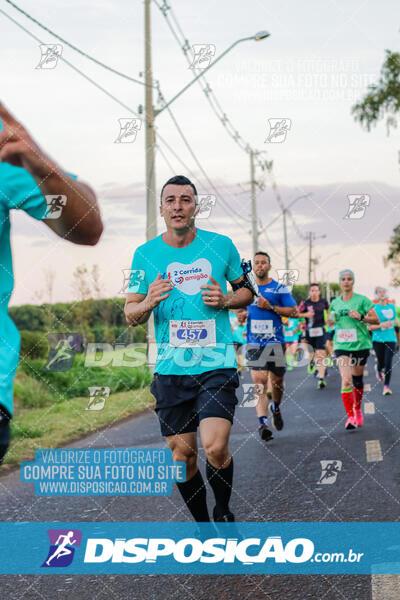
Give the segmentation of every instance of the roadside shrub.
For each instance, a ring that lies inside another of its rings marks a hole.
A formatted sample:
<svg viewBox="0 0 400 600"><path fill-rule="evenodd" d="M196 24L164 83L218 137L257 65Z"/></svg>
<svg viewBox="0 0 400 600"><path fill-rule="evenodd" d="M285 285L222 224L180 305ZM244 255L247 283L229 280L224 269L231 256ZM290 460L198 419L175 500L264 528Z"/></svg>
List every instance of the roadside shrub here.
<svg viewBox="0 0 400 600"><path fill-rule="evenodd" d="M33 377L30 377L23 373L19 372L15 380L14 387L14 396L16 403L17 403L24 408L28 408L43 407L51 404L55 400L55 396L49 390L45 385Z"/></svg>
<svg viewBox="0 0 400 600"><path fill-rule="evenodd" d="M21 338L21 353L20 351L21 358L43 358L47 357L49 350L49 346L48 341L46 336L44 332L23 330L20 332Z"/></svg>

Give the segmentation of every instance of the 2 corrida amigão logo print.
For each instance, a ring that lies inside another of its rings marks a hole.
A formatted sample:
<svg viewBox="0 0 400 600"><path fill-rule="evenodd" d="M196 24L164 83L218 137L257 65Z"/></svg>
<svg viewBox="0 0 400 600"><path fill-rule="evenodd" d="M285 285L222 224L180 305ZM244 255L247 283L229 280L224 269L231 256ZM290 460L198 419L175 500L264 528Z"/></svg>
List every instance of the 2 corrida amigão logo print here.
<svg viewBox="0 0 400 600"><path fill-rule="evenodd" d="M175 287L185 294L190 295L194 295L200 292L200 287L207 282L212 273L212 268L210 262L206 259L201 258L188 265L177 262L171 263L168 265L166 270L162 275L162 279L166 278L170 279Z"/></svg>

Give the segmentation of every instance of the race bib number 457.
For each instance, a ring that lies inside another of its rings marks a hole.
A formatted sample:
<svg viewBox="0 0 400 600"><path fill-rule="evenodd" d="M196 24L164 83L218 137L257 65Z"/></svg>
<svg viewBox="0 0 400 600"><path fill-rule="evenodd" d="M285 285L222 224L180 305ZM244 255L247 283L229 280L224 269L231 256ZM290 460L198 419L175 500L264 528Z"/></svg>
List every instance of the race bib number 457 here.
<svg viewBox="0 0 400 600"><path fill-rule="evenodd" d="M173 347L205 347L216 346L215 319L209 319L207 320L187 320L183 321L177 320L169 320L169 345Z"/></svg>

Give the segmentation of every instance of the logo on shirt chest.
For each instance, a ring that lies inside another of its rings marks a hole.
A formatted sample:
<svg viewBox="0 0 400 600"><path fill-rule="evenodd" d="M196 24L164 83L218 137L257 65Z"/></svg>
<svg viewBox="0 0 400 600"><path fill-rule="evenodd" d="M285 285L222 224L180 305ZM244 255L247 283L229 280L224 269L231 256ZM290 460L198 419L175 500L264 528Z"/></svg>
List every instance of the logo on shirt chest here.
<svg viewBox="0 0 400 600"><path fill-rule="evenodd" d="M165 275L172 281L173 285L183 293L189 295L194 295L200 293L200 287L207 283L212 273L212 268L210 263L207 259L201 258L190 264L185 264L178 262L170 263L167 267Z"/></svg>
<svg viewBox="0 0 400 600"><path fill-rule="evenodd" d="M393 310L391 309L382 309L382 315L387 319L391 319L393 316Z"/></svg>

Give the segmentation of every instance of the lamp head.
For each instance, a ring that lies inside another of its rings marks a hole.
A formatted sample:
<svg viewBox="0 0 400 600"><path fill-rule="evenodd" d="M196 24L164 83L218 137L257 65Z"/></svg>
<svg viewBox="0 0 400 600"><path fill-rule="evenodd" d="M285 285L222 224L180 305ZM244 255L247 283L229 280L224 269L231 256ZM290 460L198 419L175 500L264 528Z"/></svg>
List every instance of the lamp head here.
<svg viewBox="0 0 400 600"><path fill-rule="evenodd" d="M268 32L263 30L258 32L254 35L254 40L257 41L264 39L270 36L271 34Z"/></svg>

